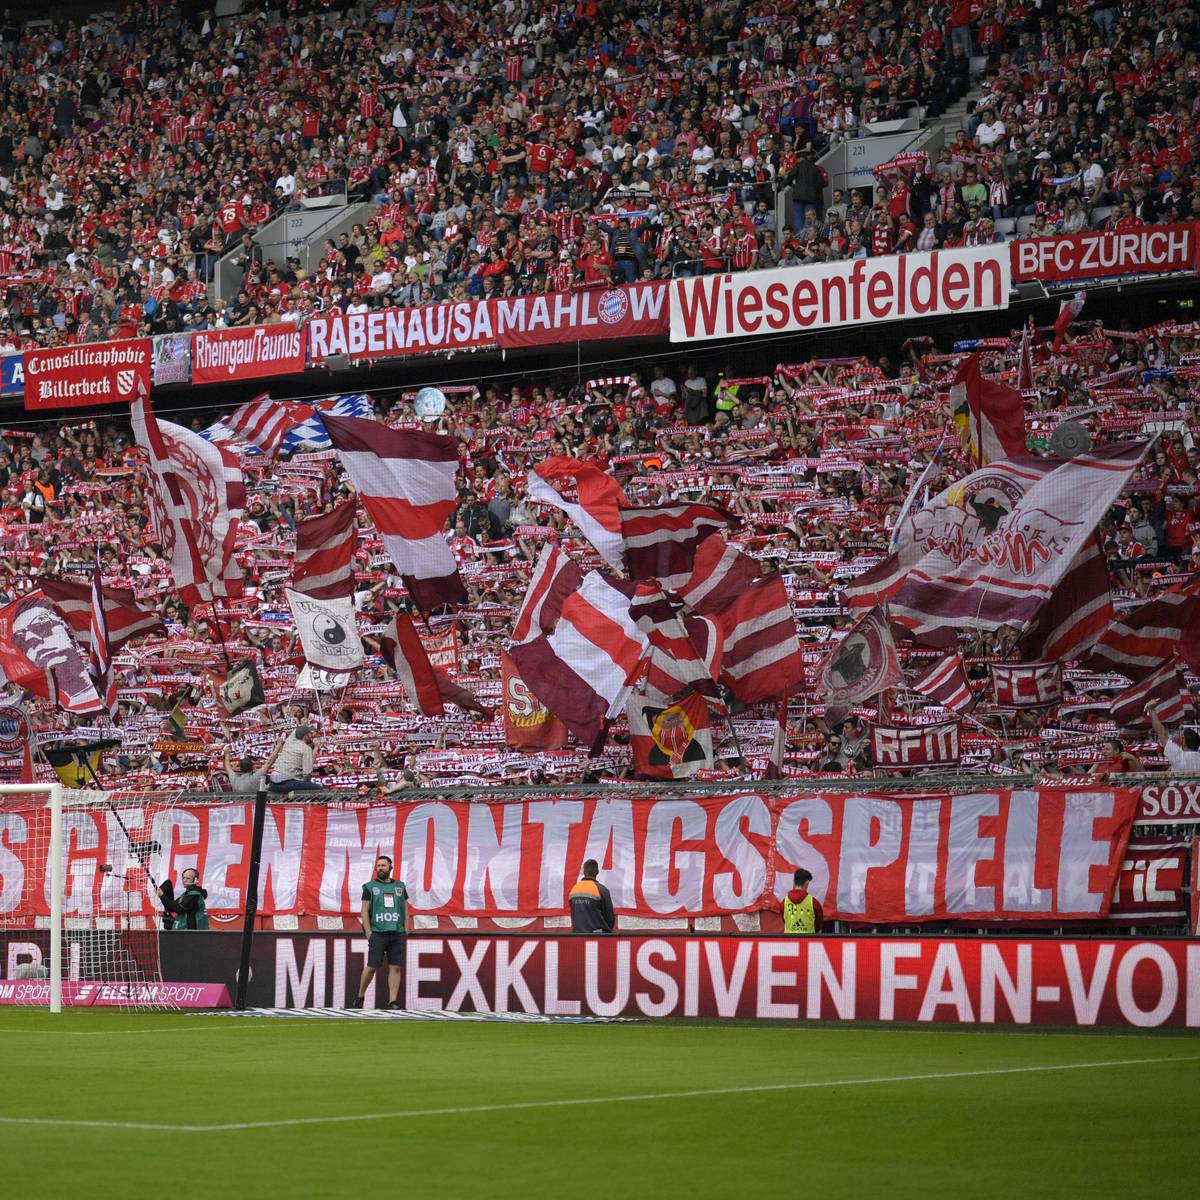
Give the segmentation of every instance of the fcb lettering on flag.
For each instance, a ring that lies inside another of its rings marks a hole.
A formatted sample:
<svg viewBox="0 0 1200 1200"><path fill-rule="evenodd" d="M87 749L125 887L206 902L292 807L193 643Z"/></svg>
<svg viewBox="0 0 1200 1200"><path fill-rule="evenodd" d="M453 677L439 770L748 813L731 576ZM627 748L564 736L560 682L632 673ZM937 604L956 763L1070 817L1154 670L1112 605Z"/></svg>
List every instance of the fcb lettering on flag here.
<svg viewBox="0 0 1200 1200"><path fill-rule="evenodd" d="M293 569L293 589L318 599L331 599L353 596L355 582L354 559L357 544L356 521L356 506L353 500L347 500L326 513L296 521L296 548Z"/></svg>
<svg viewBox="0 0 1200 1200"><path fill-rule="evenodd" d="M617 571L624 568L624 538L621 513L625 500L619 484L595 463L556 455L539 463L529 472L526 489L531 500L557 508L566 514L607 563ZM579 502L568 501L563 493L574 487Z"/></svg>
<svg viewBox="0 0 1200 1200"><path fill-rule="evenodd" d="M871 725L871 743L872 765L878 770L891 770L953 766L960 761L960 722L955 721L938 724L909 727Z"/></svg>
<svg viewBox="0 0 1200 1200"><path fill-rule="evenodd" d="M991 664L990 669L994 704L1001 708L1016 709L1046 707L1060 702L1062 698L1062 680L1061 663L1050 662L1011 664Z"/></svg>
<svg viewBox="0 0 1200 1200"><path fill-rule="evenodd" d="M542 704L528 687L507 651L502 651L500 657L501 663L503 712L506 746L515 749L553 750L565 748L568 741L568 728Z"/></svg>
<svg viewBox="0 0 1200 1200"><path fill-rule="evenodd" d="M980 355L976 353L968 356L959 367L950 391L950 405L954 421L959 430L965 451L975 467L1004 459L1025 455L1026 449L1023 399L1020 392L982 376Z"/></svg>
<svg viewBox="0 0 1200 1200"><path fill-rule="evenodd" d="M466 596L444 529L457 501L456 476L458 464L457 441L452 438L419 430L399 430L374 421L325 415L323 422L348 474L415 604L424 613L465 602Z"/></svg>
<svg viewBox="0 0 1200 1200"><path fill-rule="evenodd" d="M147 452L149 467L146 493L156 533L180 596L188 606L221 598L238 598L242 593L242 574L235 557L237 528L246 497L242 474L236 455L185 428L157 420L145 392L132 404L132 424L136 442Z"/></svg>
<svg viewBox="0 0 1200 1200"><path fill-rule="evenodd" d="M627 706L635 773L647 778L662 779L687 778L702 769L711 769L713 762L713 746L706 701L697 692L690 690L664 706L633 694Z"/></svg>
<svg viewBox="0 0 1200 1200"><path fill-rule="evenodd" d="M681 504L622 509L620 514L625 550L625 563L629 576L636 580L657 580L664 589L672 590L687 581L692 572L697 548L705 539L718 530L726 529L736 523L733 515L707 504Z"/></svg>

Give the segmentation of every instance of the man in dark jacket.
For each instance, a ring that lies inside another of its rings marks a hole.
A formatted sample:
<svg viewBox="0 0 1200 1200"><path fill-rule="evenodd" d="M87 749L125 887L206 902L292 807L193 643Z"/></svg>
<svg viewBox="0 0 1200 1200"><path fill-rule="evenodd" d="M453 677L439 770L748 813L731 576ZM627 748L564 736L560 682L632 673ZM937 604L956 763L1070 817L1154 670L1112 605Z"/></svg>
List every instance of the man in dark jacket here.
<svg viewBox="0 0 1200 1200"><path fill-rule="evenodd" d="M159 894L165 912L173 915L173 930L208 930L209 926L206 910L207 891L201 887L197 870L189 868L182 873L181 880L182 890L178 897L174 895L171 880L165 880L159 888Z"/></svg>
<svg viewBox="0 0 1200 1200"><path fill-rule="evenodd" d="M598 881L598 862L590 858L583 865L583 877L571 890L569 897L573 932L594 934L614 932L615 916L610 891Z"/></svg>

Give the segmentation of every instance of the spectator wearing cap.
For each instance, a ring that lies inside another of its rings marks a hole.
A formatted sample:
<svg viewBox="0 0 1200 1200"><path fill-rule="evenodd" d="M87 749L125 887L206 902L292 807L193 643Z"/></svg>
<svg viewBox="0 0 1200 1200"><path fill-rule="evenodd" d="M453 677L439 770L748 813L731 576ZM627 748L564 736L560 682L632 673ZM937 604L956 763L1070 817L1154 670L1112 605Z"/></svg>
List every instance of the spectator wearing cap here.
<svg viewBox="0 0 1200 1200"><path fill-rule="evenodd" d="M321 791L321 785L311 780L317 736L312 726L300 723L280 749L270 776L269 790L278 793L291 793L299 791Z"/></svg>

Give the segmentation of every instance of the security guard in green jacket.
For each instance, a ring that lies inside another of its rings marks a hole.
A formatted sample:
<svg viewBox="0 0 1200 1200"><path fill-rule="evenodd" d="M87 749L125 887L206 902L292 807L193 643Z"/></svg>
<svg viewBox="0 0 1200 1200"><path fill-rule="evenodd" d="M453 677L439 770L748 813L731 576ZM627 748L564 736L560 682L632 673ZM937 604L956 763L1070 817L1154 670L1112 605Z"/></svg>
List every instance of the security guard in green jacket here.
<svg viewBox="0 0 1200 1200"><path fill-rule="evenodd" d="M811 935L821 931L823 924L823 912L820 904L807 890L807 885L811 882L812 874L801 867L794 872L794 886L784 898L782 911L783 915L784 932L788 934Z"/></svg>

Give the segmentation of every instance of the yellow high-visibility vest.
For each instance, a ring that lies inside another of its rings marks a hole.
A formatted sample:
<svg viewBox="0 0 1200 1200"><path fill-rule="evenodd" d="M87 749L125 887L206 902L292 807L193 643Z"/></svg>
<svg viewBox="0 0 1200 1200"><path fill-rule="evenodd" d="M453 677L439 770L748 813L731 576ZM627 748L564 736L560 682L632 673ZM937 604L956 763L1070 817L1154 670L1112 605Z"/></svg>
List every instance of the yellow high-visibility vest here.
<svg viewBox="0 0 1200 1200"><path fill-rule="evenodd" d="M811 895L806 895L798 904L785 896L783 903L783 917L784 931L788 934L811 935L816 933L816 913L814 901Z"/></svg>

